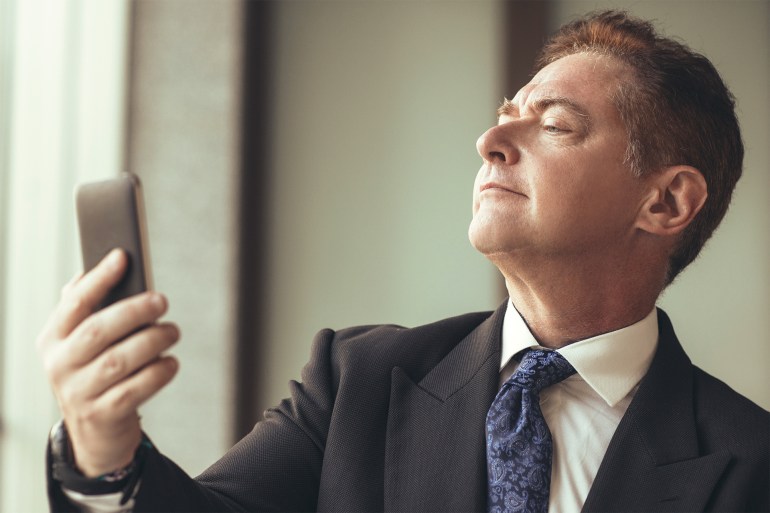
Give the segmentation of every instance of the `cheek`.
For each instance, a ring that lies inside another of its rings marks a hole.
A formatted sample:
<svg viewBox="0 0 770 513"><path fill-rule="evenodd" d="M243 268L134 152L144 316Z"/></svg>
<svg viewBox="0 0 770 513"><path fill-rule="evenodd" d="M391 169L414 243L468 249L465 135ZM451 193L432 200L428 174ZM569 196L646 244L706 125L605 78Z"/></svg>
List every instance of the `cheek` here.
<svg viewBox="0 0 770 513"><path fill-rule="evenodd" d="M600 218L631 206L627 204L629 198L628 181L618 174L625 171L615 167L609 168L596 165L596 161L586 162L575 160L566 165L551 165L533 178L532 197L535 217L545 222L551 222L559 224L566 228L574 223L598 222Z"/></svg>
<svg viewBox="0 0 770 513"><path fill-rule="evenodd" d="M543 210L543 217L548 217L552 223L559 224L564 230L590 231L595 230L616 233L624 232L635 217L638 201L636 189L632 179L624 174L627 170L617 167L592 169L597 172L579 176L573 175L548 190L553 194L543 198L544 203L540 203Z"/></svg>
<svg viewBox="0 0 770 513"><path fill-rule="evenodd" d="M584 181L578 176L574 169L569 169L562 166L550 166L531 178L531 197L533 207L538 218L546 218L557 215L564 215L564 210L579 208L579 205L585 201L589 195L589 189Z"/></svg>

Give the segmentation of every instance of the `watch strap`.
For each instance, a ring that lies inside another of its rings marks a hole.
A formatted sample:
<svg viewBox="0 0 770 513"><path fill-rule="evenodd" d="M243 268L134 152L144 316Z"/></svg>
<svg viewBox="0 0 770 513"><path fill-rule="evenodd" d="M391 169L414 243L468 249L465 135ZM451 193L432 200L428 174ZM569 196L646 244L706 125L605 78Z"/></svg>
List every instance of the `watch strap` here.
<svg viewBox="0 0 770 513"><path fill-rule="evenodd" d="M61 484L66 489L87 495L101 495L122 492L121 505L126 503L132 496L141 475L141 471L147 451L154 447L144 433L141 442L135 453L133 461L127 466L112 472L95 477L88 477L82 474L76 465L65 423L60 420L51 430L49 441L51 449L51 471L53 479Z"/></svg>

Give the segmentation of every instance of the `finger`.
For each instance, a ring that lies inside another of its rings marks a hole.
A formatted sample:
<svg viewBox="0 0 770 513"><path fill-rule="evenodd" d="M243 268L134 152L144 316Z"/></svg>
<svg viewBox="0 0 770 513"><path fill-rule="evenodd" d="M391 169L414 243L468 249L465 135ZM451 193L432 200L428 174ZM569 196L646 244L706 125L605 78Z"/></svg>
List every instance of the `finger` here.
<svg viewBox="0 0 770 513"><path fill-rule="evenodd" d="M74 366L80 366L89 362L111 345L143 327L152 324L160 318L167 310L167 302L164 296L156 292L147 292L119 301L88 317L74 329L66 341L69 346L68 350L70 363Z"/></svg>
<svg viewBox="0 0 770 513"><path fill-rule="evenodd" d="M84 274L81 270L73 276L64 286L61 291L61 298L65 297L72 289L77 282L81 279Z"/></svg>
<svg viewBox="0 0 770 513"><path fill-rule="evenodd" d="M93 406L97 411L109 412L110 417L118 419L135 414L136 409L171 381L178 369L178 362L173 356L164 356L150 363L137 372L109 389L103 394L94 400Z"/></svg>
<svg viewBox="0 0 770 513"><path fill-rule="evenodd" d="M99 264L79 279L68 289L65 297L61 300L54 313L53 324L54 335L60 339L64 338L89 315L93 312L111 289L120 281L127 267L127 258L123 250L115 249L110 252Z"/></svg>
<svg viewBox="0 0 770 513"><path fill-rule="evenodd" d="M163 323L146 328L108 349L101 354L79 373L78 379L73 385L80 388L86 399L92 399L102 394L109 388L158 358L179 339L179 331L175 325L168 323Z"/></svg>
<svg viewBox="0 0 770 513"><path fill-rule="evenodd" d="M58 326L55 326L58 321L58 306L48 318L40 332L36 342L36 346L39 353L43 354L50 343L61 339L59 332ZM60 294L60 303L69 294L73 287L82 277L85 274L81 271L73 276L62 288Z"/></svg>

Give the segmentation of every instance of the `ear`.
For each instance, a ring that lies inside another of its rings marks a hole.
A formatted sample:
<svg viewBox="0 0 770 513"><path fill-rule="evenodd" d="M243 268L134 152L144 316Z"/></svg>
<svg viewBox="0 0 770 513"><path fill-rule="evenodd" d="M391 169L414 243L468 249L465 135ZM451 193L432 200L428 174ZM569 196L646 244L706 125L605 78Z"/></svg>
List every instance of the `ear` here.
<svg viewBox="0 0 770 513"><path fill-rule="evenodd" d="M644 200L637 221L637 227L647 232L658 235L673 236L680 234L692 221L704 205L708 194L706 181L703 176L696 168L689 166L671 166L651 175L647 179L648 194Z"/></svg>

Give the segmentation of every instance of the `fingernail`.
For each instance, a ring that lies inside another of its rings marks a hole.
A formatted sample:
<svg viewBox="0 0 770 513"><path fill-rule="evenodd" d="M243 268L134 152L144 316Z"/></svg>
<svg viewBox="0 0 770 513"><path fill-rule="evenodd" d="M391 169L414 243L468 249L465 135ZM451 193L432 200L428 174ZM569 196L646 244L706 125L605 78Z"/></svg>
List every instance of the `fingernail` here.
<svg viewBox="0 0 770 513"><path fill-rule="evenodd" d="M153 306L159 310L165 308L166 302L165 298L162 294L158 293L153 293L150 299Z"/></svg>
<svg viewBox="0 0 770 513"><path fill-rule="evenodd" d="M172 324L168 324L166 328L167 329L168 329L171 336L173 339L178 340L180 336L180 331L176 325Z"/></svg>
<svg viewBox="0 0 770 513"><path fill-rule="evenodd" d="M107 264L111 266L111 267L115 267L119 264L121 256L121 250L116 248L110 251L107 258Z"/></svg>

